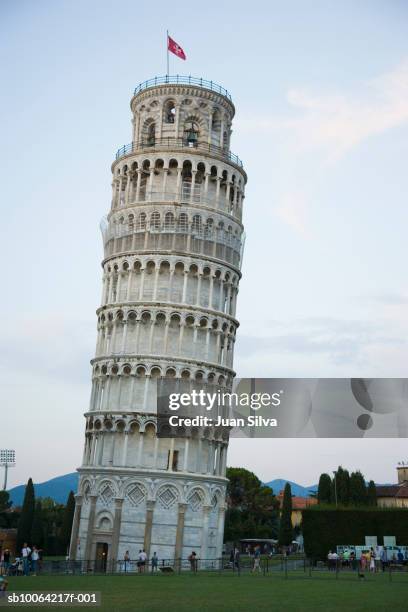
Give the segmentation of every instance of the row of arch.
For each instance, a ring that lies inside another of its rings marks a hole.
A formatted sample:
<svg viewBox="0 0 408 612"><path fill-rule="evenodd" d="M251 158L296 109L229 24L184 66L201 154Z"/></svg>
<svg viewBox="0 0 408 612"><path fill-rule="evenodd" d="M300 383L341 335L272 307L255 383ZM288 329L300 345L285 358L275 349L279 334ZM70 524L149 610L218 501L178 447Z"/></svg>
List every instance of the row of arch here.
<svg viewBox="0 0 408 612"><path fill-rule="evenodd" d="M98 325L98 333L96 357L135 355L160 355L189 360L199 360L220 365L227 368L232 368L236 328L234 324L220 321L215 318L212 322L204 316L184 315L180 313L165 313L161 311L154 313L144 310L137 319L135 311L130 311L125 323L123 312L119 313L119 317L110 322L105 320Z"/></svg>
<svg viewBox="0 0 408 612"><path fill-rule="evenodd" d="M186 380L194 380L198 382L204 382L222 387L229 387L232 383L232 377L230 373L221 373L211 369L198 367L195 368L185 364L169 365L142 363L138 361L134 363L125 360L115 361L111 361L100 363L99 360L92 360L95 362L93 366L93 378L101 377L124 376L133 376L141 378L147 378L156 379L160 377L167 378L180 378Z"/></svg>
<svg viewBox="0 0 408 612"><path fill-rule="evenodd" d="M116 414L109 413L101 415L92 413L87 413L86 424L86 433L102 432L113 433L151 433L157 436L157 429L158 425L156 416L132 412L125 414ZM181 428L183 436L198 439L198 438L210 440L227 442L229 438L229 431L227 428L205 427L195 427L189 427Z"/></svg>
<svg viewBox="0 0 408 612"><path fill-rule="evenodd" d="M144 158L116 169L112 186L112 210L127 207L135 203L150 201L176 201L190 203L200 203L214 209L222 211L241 219L245 180L243 176L226 168L208 164L202 161L169 159L159 158L151 160Z"/></svg>
<svg viewBox="0 0 408 612"><path fill-rule="evenodd" d="M180 503L186 503L194 491L198 491L202 497L205 505L216 507L225 504L225 486L219 485L204 485L196 483L191 483L187 485L168 479L149 479L149 481L139 478L132 477L117 479L102 476L97 478L82 477L79 486L79 494L83 496L85 504L91 495L96 496L101 495L107 484L111 489L113 494L112 498L126 498L130 490L135 486L140 487L143 499L153 502L157 500L164 488L168 487L172 487L176 494L176 500Z"/></svg>
<svg viewBox="0 0 408 612"><path fill-rule="evenodd" d="M223 219L218 216L218 222L213 215L202 215L187 209L183 210L177 209L162 211L156 208L150 212L142 210L137 213L132 212L126 215L121 214L111 215L108 226L103 233L105 241L112 238L116 238L139 231L156 231L186 233L191 232L195 237L199 237L209 240L216 240L233 246L233 239L239 240L242 232L241 227L234 224L226 224Z"/></svg>
<svg viewBox="0 0 408 612"><path fill-rule="evenodd" d="M131 302L154 302L180 304L217 311L233 317L235 316L239 282L239 275L225 268L201 264L200 268L196 263L183 262L178 259L172 261L167 259L156 261L149 258L141 259L124 258L117 263L105 262L104 269L102 299L102 305Z"/></svg>
<svg viewBox="0 0 408 612"><path fill-rule="evenodd" d="M139 425L135 419L130 419L129 430L113 429L112 415L104 422L97 421L102 424L99 429L95 428L86 432L83 459L83 467L92 466L105 468L118 467L137 469L148 469L154 471L184 472L223 476L226 469L226 455L228 443L228 431L224 432L226 437L202 436L198 432L186 433L184 437L171 437L166 433L160 436L156 435L154 425L149 423L144 428L143 432L139 430Z"/></svg>
<svg viewBox="0 0 408 612"><path fill-rule="evenodd" d="M188 143L200 138L217 146L229 146L231 131L231 122L234 111L233 106L228 103L228 107L215 103L208 103L204 98L196 99L176 95L164 96L159 98L155 96L152 100L132 105L134 114L134 141L144 140L148 144L154 144L155 139L169 136L185 138Z"/></svg>

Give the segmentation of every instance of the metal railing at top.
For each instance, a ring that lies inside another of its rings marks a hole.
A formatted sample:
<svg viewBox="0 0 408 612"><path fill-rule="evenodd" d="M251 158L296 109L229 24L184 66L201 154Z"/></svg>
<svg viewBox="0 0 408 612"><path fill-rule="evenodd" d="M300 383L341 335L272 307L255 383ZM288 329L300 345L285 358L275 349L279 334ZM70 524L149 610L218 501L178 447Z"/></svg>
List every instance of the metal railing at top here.
<svg viewBox="0 0 408 612"><path fill-rule="evenodd" d="M230 93L223 87L213 81L191 76L175 75L166 75L164 76L157 76L138 84L134 91L134 95L136 95L143 90L160 85L172 84L191 85L196 86L213 91L221 95L225 96L228 100L232 101Z"/></svg>
<svg viewBox="0 0 408 612"><path fill-rule="evenodd" d="M117 160L130 153L135 153L147 149L152 150L165 148L170 149L185 148L191 151L199 151L214 154L227 160L242 168L243 164L242 160L236 155L222 147L212 144L198 141L194 143L189 142L185 138L167 137L162 138L157 138L150 140L142 140L137 142L133 141L128 144L123 146L117 150L115 158Z"/></svg>

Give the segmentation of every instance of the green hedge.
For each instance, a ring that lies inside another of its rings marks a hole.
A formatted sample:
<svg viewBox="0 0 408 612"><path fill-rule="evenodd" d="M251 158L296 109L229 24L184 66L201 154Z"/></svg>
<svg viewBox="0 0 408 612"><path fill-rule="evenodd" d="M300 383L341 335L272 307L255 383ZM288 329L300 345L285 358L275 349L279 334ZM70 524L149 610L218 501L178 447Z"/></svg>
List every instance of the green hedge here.
<svg viewBox="0 0 408 612"><path fill-rule="evenodd" d="M339 509L314 507L303 511L302 532L303 531L305 552L308 557L315 559L326 559L329 551L334 549L338 545L365 545L365 536L377 536L379 545L383 543L383 536L395 536L398 545L408 545L408 509L350 508Z"/></svg>

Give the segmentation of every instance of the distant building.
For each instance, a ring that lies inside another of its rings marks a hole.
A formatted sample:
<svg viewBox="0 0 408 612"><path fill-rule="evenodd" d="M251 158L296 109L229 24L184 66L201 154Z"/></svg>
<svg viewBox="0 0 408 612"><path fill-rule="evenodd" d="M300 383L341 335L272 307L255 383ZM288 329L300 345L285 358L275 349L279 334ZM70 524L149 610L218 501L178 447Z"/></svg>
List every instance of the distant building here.
<svg viewBox="0 0 408 612"><path fill-rule="evenodd" d="M398 483L393 485L376 486L377 504L380 507L385 507L408 508L408 463L402 463L397 466Z"/></svg>
<svg viewBox="0 0 408 612"><path fill-rule="evenodd" d="M302 511L308 508L317 504L318 502L317 498L311 497L302 497L292 496L292 512L291 516L292 526L295 527L300 525L302 520ZM277 494L277 499L281 509L283 504L284 491L282 489L278 495Z"/></svg>

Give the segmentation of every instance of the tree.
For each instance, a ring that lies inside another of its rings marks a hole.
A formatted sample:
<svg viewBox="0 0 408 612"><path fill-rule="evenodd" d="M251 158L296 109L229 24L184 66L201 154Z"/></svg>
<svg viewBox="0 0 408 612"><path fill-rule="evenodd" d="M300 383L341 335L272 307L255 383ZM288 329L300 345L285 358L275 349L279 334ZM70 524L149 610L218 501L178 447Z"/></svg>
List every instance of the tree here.
<svg viewBox="0 0 408 612"><path fill-rule="evenodd" d="M332 500L332 480L328 473L322 473L319 480L317 496L319 504L324 503L329 504Z"/></svg>
<svg viewBox="0 0 408 612"><path fill-rule="evenodd" d="M2 490L0 493L0 528L8 528L10 524L10 512L7 511L12 507L12 503L9 498L9 492Z"/></svg>
<svg viewBox="0 0 408 612"><path fill-rule="evenodd" d="M357 506L362 506L367 504L367 490L364 477L360 471L356 471L351 473L350 477L349 488L349 501L350 505Z"/></svg>
<svg viewBox="0 0 408 612"><path fill-rule="evenodd" d="M60 549L67 551L70 541L73 520L75 508L75 499L73 491L71 490L67 499L67 502L64 510L61 529L60 534Z"/></svg>
<svg viewBox="0 0 408 612"><path fill-rule="evenodd" d="M377 505L377 501L376 486L373 480L370 480L368 485L367 492L367 502L369 506L375 506Z"/></svg>
<svg viewBox="0 0 408 612"><path fill-rule="evenodd" d="M285 484L281 515L280 520L279 535L278 539L281 546L288 546L292 543L293 539L292 514L292 500L291 487L289 483Z"/></svg>
<svg viewBox="0 0 408 612"><path fill-rule="evenodd" d="M225 529L225 541L234 541L245 538L273 538L277 536L278 518L278 503L271 488L262 484L255 474L243 468L227 468L227 477L229 481L227 488L227 507Z"/></svg>
<svg viewBox="0 0 408 612"><path fill-rule="evenodd" d="M44 530L42 509L42 504L40 499L36 501L34 515L31 532L31 537L30 542L38 548L43 548Z"/></svg>
<svg viewBox="0 0 408 612"><path fill-rule="evenodd" d="M44 536L44 542L43 549L50 555L54 555L65 554L66 550L62 550L60 546L60 539L59 539L63 518L65 506L62 504L58 504L51 498L47 497L42 499L42 504L43 524L45 525Z"/></svg>
<svg viewBox="0 0 408 612"><path fill-rule="evenodd" d="M348 470L344 470L340 465L334 476L333 481L333 485L332 489L333 493L333 501L336 502L336 496L338 504L343 505L348 505L349 501L350 493L350 478Z"/></svg>
<svg viewBox="0 0 408 612"><path fill-rule="evenodd" d="M31 533L33 522L35 506L35 498L33 482L31 478L29 478L25 490L24 500L18 525L17 538L17 551L20 551L25 542L30 543L31 541Z"/></svg>

